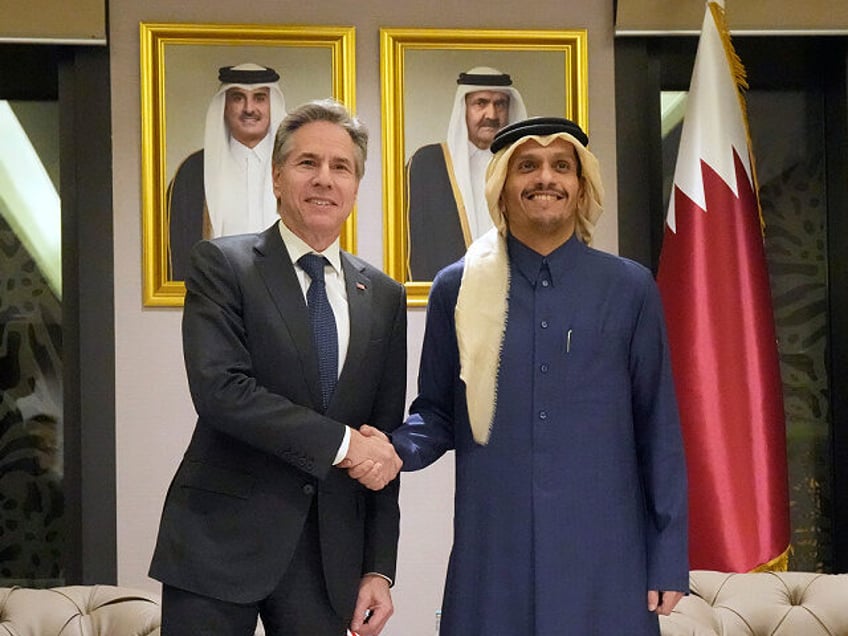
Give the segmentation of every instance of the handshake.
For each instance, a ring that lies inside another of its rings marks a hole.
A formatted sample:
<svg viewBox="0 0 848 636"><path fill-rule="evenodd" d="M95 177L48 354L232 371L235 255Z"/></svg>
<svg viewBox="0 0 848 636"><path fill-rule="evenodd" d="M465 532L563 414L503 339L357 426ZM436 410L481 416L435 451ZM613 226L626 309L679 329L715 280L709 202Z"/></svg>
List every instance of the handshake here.
<svg viewBox="0 0 848 636"><path fill-rule="evenodd" d="M338 464L338 468L347 469L350 477L358 481L367 488L377 491L383 488L396 477L402 466L402 461L395 451L387 436L380 430L368 425L363 424L359 430L351 428L350 443L346 457Z"/></svg>

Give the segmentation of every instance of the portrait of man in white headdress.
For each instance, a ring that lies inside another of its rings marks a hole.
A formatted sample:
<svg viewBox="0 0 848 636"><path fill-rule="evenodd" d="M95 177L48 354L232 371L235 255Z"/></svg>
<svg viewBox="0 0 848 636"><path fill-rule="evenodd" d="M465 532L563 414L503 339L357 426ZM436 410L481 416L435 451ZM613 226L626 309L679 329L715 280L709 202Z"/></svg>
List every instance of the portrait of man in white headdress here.
<svg viewBox="0 0 848 636"><path fill-rule="evenodd" d="M462 257L470 243L492 227L484 195L485 170L491 156L489 148L497 130L509 123L525 118L527 114L522 96L514 86L510 75L490 67L478 66L459 74L454 102L445 141L421 146L409 159L406 168L407 219L409 231L409 275L412 280L432 280L440 269Z"/></svg>
<svg viewBox="0 0 848 636"><path fill-rule="evenodd" d="M179 166L167 189L167 218L169 242L168 258L171 279L184 280L187 269L190 247L200 239L264 230L277 219L276 203L271 182L271 155L276 128L286 113L285 100L279 84L280 75L272 68L251 63L220 67L218 74L219 85L207 108L203 148L189 155Z"/></svg>

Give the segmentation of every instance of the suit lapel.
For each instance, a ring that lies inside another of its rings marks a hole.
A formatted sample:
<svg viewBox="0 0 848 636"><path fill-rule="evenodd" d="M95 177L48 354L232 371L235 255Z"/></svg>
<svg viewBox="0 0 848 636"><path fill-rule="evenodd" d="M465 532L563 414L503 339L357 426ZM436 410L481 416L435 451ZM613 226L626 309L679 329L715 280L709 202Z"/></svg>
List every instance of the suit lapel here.
<svg viewBox="0 0 848 636"><path fill-rule="evenodd" d="M299 360L308 384L313 404L319 410L322 401L316 354L314 348L306 303L292 263L276 223L273 226L259 235L255 247L257 269L265 284L279 315L279 324L288 331L291 340L298 353ZM273 322L268 328L274 328Z"/></svg>
<svg viewBox="0 0 848 636"><path fill-rule="evenodd" d="M364 359L371 333L372 322L371 318L372 298L371 281L364 273L364 267L358 264L354 258L342 250L341 259L347 295L350 326L349 343L344 365L329 408L335 403L347 404L350 397L348 393L356 387L361 364Z"/></svg>

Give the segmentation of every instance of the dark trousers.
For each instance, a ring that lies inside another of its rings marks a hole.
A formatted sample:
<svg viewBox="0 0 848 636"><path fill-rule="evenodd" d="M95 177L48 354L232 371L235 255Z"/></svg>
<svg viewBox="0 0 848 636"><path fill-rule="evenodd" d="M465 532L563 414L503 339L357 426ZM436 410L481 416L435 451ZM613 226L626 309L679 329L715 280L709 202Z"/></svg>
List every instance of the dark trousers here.
<svg viewBox="0 0 848 636"><path fill-rule="evenodd" d="M339 617L330 604L322 569L316 507L313 505L291 563L277 586L269 596L256 603L243 605L219 600L164 585L162 595L162 636L253 636L258 616L261 616L267 636L345 636L348 620Z"/></svg>

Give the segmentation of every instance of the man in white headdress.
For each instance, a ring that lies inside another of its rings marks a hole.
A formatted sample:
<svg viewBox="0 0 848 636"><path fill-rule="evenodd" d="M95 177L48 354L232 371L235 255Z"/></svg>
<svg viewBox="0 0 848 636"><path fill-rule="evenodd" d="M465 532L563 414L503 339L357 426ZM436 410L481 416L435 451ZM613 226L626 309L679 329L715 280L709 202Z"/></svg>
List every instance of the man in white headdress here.
<svg viewBox="0 0 848 636"><path fill-rule="evenodd" d="M221 84L210 102L206 117L204 147L191 155L179 166L167 192L170 276L173 280L184 280L188 269L188 256L191 246L201 239L264 230L277 219L276 204L271 181L271 156L274 132L286 113L284 98L278 82L280 76L274 69L250 63L220 68L218 77Z"/></svg>
<svg viewBox="0 0 848 636"><path fill-rule="evenodd" d="M591 235L602 210L603 191L598 161L588 148L588 137L576 123L562 118L539 116L501 128L493 141L485 191L494 227L471 245L463 259L439 271L430 291L418 382L419 392L405 424L393 431L391 439L407 471L423 468L451 449L455 451L454 543L447 574L440 627L442 636L589 634L660 636L658 614L669 614L688 587L688 513L685 459L660 296L650 270L638 263L590 248Z"/></svg>
<svg viewBox="0 0 848 636"><path fill-rule="evenodd" d="M439 269L461 257L470 243L492 227L484 195L485 169L491 157L489 149L496 131L509 123L526 118L526 110L520 93L513 87L510 76L490 67L476 67L460 74L446 142L426 145L418 149L408 161L406 178L409 233L409 272L411 280L432 280Z"/></svg>

